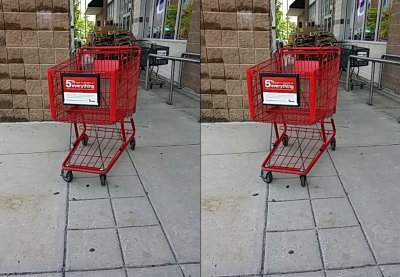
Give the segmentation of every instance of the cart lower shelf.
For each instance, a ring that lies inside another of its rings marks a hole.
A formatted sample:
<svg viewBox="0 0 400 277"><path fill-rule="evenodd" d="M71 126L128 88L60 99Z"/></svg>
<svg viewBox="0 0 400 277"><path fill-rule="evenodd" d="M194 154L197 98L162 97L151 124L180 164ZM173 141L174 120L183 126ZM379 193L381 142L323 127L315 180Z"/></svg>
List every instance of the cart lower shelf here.
<svg viewBox="0 0 400 277"><path fill-rule="evenodd" d="M61 175L66 182L71 182L73 179L73 171L96 174L100 175L101 185L105 186L107 182L106 175L111 169L128 146L133 150L135 149L135 134L136 132L133 117L128 120L119 122L113 126L91 125L82 124L78 128L78 124L74 122L75 139L73 146L68 155L65 159L62 165Z"/></svg>
<svg viewBox="0 0 400 277"><path fill-rule="evenodd" d="M273 123L276 139L269 153L261 166L261 178L267 183L271 183L273 179L272 172L300 175L301 185L304 186L307 184L307 175L316 163L328 146L330 146L332 150L336 150L336 138L335 140L336 130L334 121L332 117L329 121L325 119L312 126L288 126L284 124L279 127L277 123Z"/></svg>

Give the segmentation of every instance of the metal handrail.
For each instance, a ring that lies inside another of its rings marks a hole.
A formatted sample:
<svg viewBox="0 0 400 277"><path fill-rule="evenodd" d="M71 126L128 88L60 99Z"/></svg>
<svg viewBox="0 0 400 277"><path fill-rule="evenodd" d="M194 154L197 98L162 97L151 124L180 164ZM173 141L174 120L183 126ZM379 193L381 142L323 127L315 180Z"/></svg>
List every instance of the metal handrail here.
<svg viewBox="0 0 400 277"><path fill-rule="evenodd" d="M182 88L182 74L183 66L183 62L181 62L179 67L179 71L178 86L179 89ZM194 57L198 57L200 60L200 54L197 53L185 52L181 54L182 59L183 58Z"/></svg>
<svg viewBox="0 0 400 277"><path fill-rule="evenodd" d="M170 84L169 98L167 104L172 105L173 89L174 81L175 65L176 61L180 62L184 62L195 63L200 64L200 60L190 59L172 56L167 56L154 54L150 53L147 58L146 71L145 89L147 92L148 88L149 69L150 67L150 57L154 57L159 58L170 60L172 61L171 71Z"/></svg>
<svg viewBox="0 0 400 277"><path fill-rule="evenodd" d="M392 60L399 60L400 62L400 57L399 55L389 54L383 54L381 57L381 59L385 59L388 58ZM381 66L378 82L378 89L382 89L382 85L383 69L383 65L385 64L381 64Z"/></svg>
<svg viewBox="0 0 400 277"><path fill-rule="evenodd" d="M374 83L375 67L375 63L387 64L400 66L400 62L383 59L367 57L352 55L350 55L348 61L347 65L346 84L346 91L349 91L350 68L350 66L351 59L358 59L370 61L372 62L370 85L370 89L369 98L367 104L369 105L373 105L373 93Z"/></svg>

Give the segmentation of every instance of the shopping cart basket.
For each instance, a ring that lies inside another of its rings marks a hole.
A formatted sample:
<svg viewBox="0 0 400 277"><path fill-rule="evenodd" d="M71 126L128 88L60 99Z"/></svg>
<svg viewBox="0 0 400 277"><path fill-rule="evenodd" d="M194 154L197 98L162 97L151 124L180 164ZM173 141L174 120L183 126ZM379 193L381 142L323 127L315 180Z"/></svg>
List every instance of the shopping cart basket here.
<svg viewBox="0 0 400 277"><path fill-rule="evenodd" d="M135 148L135 127L132 115L136 111L136 106L141 48L137 46L92 46L78 49L75 55L68 60L48 69L49 100L51 117L56 121L73 123L75 138L72 148L62 164L61 175L66 182L71 182L73 178L73 171L92 173L100 175L102 185L107 184L106 175L129 144L132 150Z"/></svg>
<svg viewBox="0 0 400 277"><path fill-rule="evenodd" d="M143 69L145 69L147 65L147 59L149 59L149 65L150 69L149 74L149 78L148 82L151 89L154 85L160 85L160 89L164 83L158 74L160 65L168 65L168 60L166 59L149 56L149 54L153 54L165 56L169 56L169 47L154 44L147 41L140 41L139 43L142 48L142 53L141 57L140 66Z"/></svg>
<svg viewBox="0 0 400 277"><path fill-rule="evenodd" d="M339 42L337 45L341 47L341 51L340 68L342 71L346 71L348 62L350 55L365 57L369 57L369 48L361 47L347 43ZM349 78L350 85L350 89L353 90L354 86L359 86L362 90L365 84L366 84L359 76L360 67L368 66L369 62L365 60L357 59L350 59L350 80Z"/></svg>
<svg viewBox="0 0 400 277"><path fill-rule="evenodd" d="M276 138L269 153L261 166L261 177L267 184L273 181L272 172L286 173L300 175L301 185L305 186L307 182L306 176L329 145L334 151L336 147L335 136L336 132L335 125L332 115L336 112L336 104L339 74L340 48L332 47L297 47L280 49L276 57L247 69L247 78L249 109L251 119L258 122L265 122L273 124Z"/></svg>

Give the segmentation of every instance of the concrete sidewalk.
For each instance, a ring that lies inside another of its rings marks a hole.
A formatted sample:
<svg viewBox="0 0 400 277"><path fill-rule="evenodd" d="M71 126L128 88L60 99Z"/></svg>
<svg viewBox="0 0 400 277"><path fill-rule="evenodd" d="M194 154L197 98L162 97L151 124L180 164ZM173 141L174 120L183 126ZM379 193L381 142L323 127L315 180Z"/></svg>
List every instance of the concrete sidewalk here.
<svg viewBox="0 0 400 277"><path fill-rule="evenodd" d="M335 117L337 125L337 147L335 152L330 150L324 154L309 175L307 188L301 187L299 178L293 175L275 174L273 182L268 185L259 177L261 164L267 154L270 145L271 129L269 124L242 123L220 124L202 124L202 217L202 276L265 276L315 277L324 276L333 277L342 276L379 277L400 276L400 171L400 125L396 119L400 114L400 103L376 94L374 107L366 105L367 91L358 90L347 92L340 88L337 113Z"/></svg>
<svg viewBox="0 0 400 277"><path fill-rule="evenodd" d="M165 88L146 92L140 87L135 121L137 128L136 151L126 150L108 176L108 186L102 187L98 176L77 173L71 184L65 183L60 176L60 165L67 154L70 146L70 124L50 123L32 123L0 124L0 276L41 276L45 277L156 276L200 276L200 145L199 102L175 92L173 106L167 105L168 92Z"/></svg>

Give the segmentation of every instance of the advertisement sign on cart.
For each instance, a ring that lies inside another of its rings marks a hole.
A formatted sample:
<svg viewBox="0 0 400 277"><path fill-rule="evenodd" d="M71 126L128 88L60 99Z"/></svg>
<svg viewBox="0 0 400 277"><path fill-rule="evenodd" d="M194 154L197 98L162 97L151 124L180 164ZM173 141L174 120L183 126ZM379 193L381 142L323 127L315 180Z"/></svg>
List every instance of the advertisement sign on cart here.
<svg viewBox="0 0 400 277"><path fill-rule="evenodd" d="M65 73L61 75L62 79L63 97L63 103L66 105L94 106L100 106L99 100L100 84L100 78L99 74L76 74L78 73L71 74Z"/></svg>
<svg viewBox="0 0 400 277"><path fill-rule="evenodd" d="M269 105L290 106L299 106L299 78L298 74L289 74L267 73L261 73L260 76L263 100L263 104Z"/></svg>

